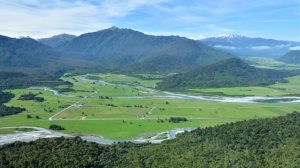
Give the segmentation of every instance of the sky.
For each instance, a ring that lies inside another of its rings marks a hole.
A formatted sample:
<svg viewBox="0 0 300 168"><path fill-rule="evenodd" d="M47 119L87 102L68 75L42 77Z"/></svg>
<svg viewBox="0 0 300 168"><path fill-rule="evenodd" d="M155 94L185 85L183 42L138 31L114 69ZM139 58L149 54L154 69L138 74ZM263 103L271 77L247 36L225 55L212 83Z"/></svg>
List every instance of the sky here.
<svg viewBox="0 0 300 168"><path fill-rule="evenodd" d="M12 37L29 36L35 38L41 38L63 33L78 35L89 32L93 32L115 26L122 28L128 28L141 31L147 34L158 35L177 35L195 39L232 34L237 34L252 37L259 37L286 40L300 41L300 0L0 0L0 34Z"/></svg>

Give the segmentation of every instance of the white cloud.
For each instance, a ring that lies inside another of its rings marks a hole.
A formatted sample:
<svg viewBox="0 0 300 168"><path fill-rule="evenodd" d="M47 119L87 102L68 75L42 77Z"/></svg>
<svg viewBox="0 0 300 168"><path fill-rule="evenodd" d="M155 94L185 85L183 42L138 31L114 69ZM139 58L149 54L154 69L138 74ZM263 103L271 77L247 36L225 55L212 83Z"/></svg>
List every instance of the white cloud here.
<svg viewBox="0 0 300 168"><path fill-rule="evenodd" d="M238 48L233 46L219 45L215 45L212 47L223 49L234 50Z"/></svg>
<svg viewBox="0 0 300 168"><path fill-rule="evenodd" d="M94 31L112 26L114 25L110 19L123 17L129 14L133 11L143 6L152 6L166 1L164 0L158 0L154 1L148 0L106 0L92 3L88 1L82 0L71 1L59 0L40 1L36 0L24 0L14 1L0 0L0 34L16 37L21 36L29 36L37 38L40 37L45 37L60 33L71 33L76 35L90 31Z"/></svg>
<svg viewBox="0 0 300 168"><path fill-rule="evenodd" d="M252 46L254 47L249 47L250 49L255 50L269 50L273 48L269 46Z"/></svg>
<svg viewBox="0 0 300 168"><path fill-rule="evenodd" d="M286 48L292 45L290 44L282 44L280 45L276 45L275 48Z"/></svg>
<svg viewBox="0 0 300 168"><path fill-rule="evenodd" d="M292 46L294 47L290 47L289 50L293 51L294 50L300 50L300 46Z"/></svg>

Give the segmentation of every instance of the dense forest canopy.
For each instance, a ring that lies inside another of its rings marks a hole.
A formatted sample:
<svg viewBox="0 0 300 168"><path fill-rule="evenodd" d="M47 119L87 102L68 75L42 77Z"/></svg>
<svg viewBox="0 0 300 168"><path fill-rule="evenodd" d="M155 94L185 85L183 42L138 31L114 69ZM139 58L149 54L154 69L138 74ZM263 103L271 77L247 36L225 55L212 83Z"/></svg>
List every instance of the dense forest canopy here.
<svg viewBox="0 0 300 168"><path fill-rule="evenodd" d="M287 53L278 59L280 60L280 61L291 64L300 64L300 50L293 50L295 51L291 51Z"/></svg>
<svg viewBox="0 0 300 168"><path fill-rule="evenodd" d="M284 78L292 76L299 74L299 72L293 71L285 71L266 69L260 69L249 65L241 60L237 58L231 58L221 62L203 67L200 67L188 72L181 73L165 78L162 82L158 83L157 88L164 89L171 89L194 88L210 88L229 87L252 86L264 86L274 84L278 82L285 82Z"/></svg>
<svg viewBox="0 0 300 168"><path fill-rule="evenodd" d="M18 107L8 107L2 104L5 103L11 100L15 95L9 92L4 92L0 91L0 117L11 115L17 114L22 112L26 110L26 109Z"/></svg>
<svg viewBox="0 0 300 168"><path fill-rule="evenodd" d="M79 138L65 138L43 139L28 143L18 142L0 147L0 165L3 167L242 167L280 167L298 167L300 163L300 113L294 112L286 116L266 119L258 119L225 124L220 126L198 129L189 133L180 134L176 139L164 142L161 144L142 144L122 143L109 146L84 141Z"/></svg>
<svg viewBox="0 0 300 168"><path fill-rule="evenodd" d="M57 47L58 51L64 53L67 57L76 58L98 62L103 66L107 66L125 71L144 72L178 72L184 69L190 69L198 65L205 65L229 58L233 57L232 55L214 49L204 44L183 37L175 36L157 36L147 35L143 33L129 29L123 29L115 27L95 32L83 34L73 39L72 40Z"/></svg>

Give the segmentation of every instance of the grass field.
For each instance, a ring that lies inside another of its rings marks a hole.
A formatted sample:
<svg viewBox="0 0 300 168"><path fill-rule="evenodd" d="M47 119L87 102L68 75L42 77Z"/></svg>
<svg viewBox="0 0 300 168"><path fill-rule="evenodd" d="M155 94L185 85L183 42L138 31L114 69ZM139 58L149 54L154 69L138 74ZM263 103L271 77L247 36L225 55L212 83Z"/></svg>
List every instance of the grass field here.
<svg viewBox="0 0 300 168"><path fill-rule="evenodd" d="M0 135L3 134L9 134L19 132L27 132L35 130L31 128L1 128L0 131Z"/></svg>
<svg viewBox="0 0 300 168"><path fill-rule="evenodd" d="M273 58L259 57L250 57L245 59L248 61L249 61L250 64L256 67L261 68L275 69L282 70L289 70L300 69L300 65L294 64L287 64L283 62L277 60Z"/></svg>
<svg viewBox="0 0 300 168"><path fill-rule="evenodd" d="M296 95L300 95L300 76L294 76L286 79L290 82L286 83L281 83L268 86L264 87L243 87L223 88L218 88L198 89L191 89L187 91L192 92L194 93L192 94L205 94L218 95L239 96L281 96Z"/></svg>
<svg viewBox="0 0 300 168"><path fill-rule="evenodd" d="M5 105L12 106L23 107L27 109L25 112L15 115L0 118L0 127L11 126L36 126L48 128L50 124L58 124L66 128L62 132L80 135L99 135L113 139L131 139L146 134L169 130L174 128L215 126L219 124L255 118L273 117L286 114L295 111L300 111L300 106L296 104L242 104L228 103L206 102L185 99L165 98L157 98L153 97L145 98L127 98L122 96L147 96L160 95L160 93L153 92L132 86L103 85L95 84L92 82L81 80L79 76L62 77L62 79L73 83L72 91L63 93L66 96L56 95L48 91L21 89L11 90L17 96ZM288 93L294 94L300 92L300 77L292 77L289 84L278 84L256 90L252 88L234 88L230 90L222 89L203 90L206 92L222 92L229 95L237 95L248 92L240 89L246 89L251 90L249 94L258 95L270 94L271 95L282 95ZM115 83L137 84L149 87L153 86L159 80L144 80L124 75L112 74L93 74L90 78L103 80ZM45 97L45 102L37 102L30 100L26 101L18 100L21 95L29 92L39 94L39 97ZM167 121L170 117L185 117L190 121L178 123L171 123ZM54 116L50 122L48 118ZM33 118L27 118L28 114ZM278 93L273 92L278 89Z"/></svg>

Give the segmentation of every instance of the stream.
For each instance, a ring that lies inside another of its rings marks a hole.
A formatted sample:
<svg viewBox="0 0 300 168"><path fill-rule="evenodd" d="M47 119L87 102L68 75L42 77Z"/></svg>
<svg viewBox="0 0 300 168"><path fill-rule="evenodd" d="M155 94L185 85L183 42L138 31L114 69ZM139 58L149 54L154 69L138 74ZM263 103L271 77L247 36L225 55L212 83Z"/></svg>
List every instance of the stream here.
<svg viewBox="0 0 300 168"><path fill-rule="evenodd" d="M272 97L256 96L234 97L210 96L196 96L179 93L173 93L171 92L158 90L137 85L129 85L139 89L145 90L146 92L159 93L162 95L136 96L131 96L115 97L118 98L130 98L134 99L151 98L168 98L189 99L201 101L217 102L232 103L264 103L287 104L300 104L300 97L296 96L278 96ZM66 137L74 137L74 135L71 135L53 131L44 128L36 127L21 126L19 127L4 127L0 128L0 129L15 128L31 128L35 131L23 132L17 132L9 134L0 135L0 145L11 143L18 141L22 141L27 142L36 140L40 138ZM178 133L181 133L185 131L190 131L195 128L178 128L171 130L167 131L144 136L131 140L114 140L108 139L98 136L79 136L84 140L94 142L101 144L110 144L127 141L135 143L160 143L165 140L174 139ZM105 81L97 80L93 80L87 79L84 75L80 77L80 80L102 85L130 86L125 84L116 84ZM56 90L45 87L30 87L29 90L45 90L51 92L57 96L66 96L71 97L74 95L68 95L60 93Z"/></svg>
<svg viewBox="0 0 300 168"><path fill-rule="evenodd" d="M0 145L9 144L18 141L27 142L34 141L41 138L43 138L67 137L68 138L75 137L75 135L66 134L39 127L25 126L21 126L17 127L1 127L0 129L26 128L29 128L34 130L25 132L18 131L14 133L8 134L0 135ZM163 132L157 133L151 134L153 135L148 135L142 136L136 139L130 140L113 140L104 138L100 136L80 135L79 137L84 140L91 142L96 142L96 143L109 145L120 142L144 143L152 143L156 144L166 140L174 139L175 138L177 134L182 133L186 131L191 131L195 129L196 128L178 128L180 129L175 129Z"/></svg>

